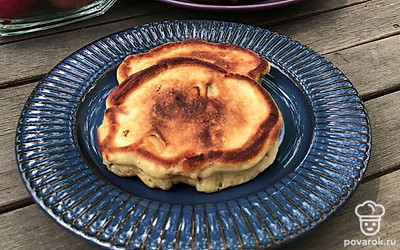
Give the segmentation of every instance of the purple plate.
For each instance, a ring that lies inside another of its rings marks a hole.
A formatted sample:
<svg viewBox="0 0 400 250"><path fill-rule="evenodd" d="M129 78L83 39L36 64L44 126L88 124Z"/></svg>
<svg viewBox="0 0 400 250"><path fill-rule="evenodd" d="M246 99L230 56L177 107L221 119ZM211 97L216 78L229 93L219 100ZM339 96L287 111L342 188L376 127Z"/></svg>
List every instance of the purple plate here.
<svg viewBox="0 0 400 250"><path fill-rule="evenodd" d="M280 6L295 3L301 0L268 0L256 2L252 4L234 5L225 5L207 4L203 4L198 2L187 0L157 0L163 2L177 6L195 9L211 10L222 11L245 11L258 10L276 7Z"/></svg>

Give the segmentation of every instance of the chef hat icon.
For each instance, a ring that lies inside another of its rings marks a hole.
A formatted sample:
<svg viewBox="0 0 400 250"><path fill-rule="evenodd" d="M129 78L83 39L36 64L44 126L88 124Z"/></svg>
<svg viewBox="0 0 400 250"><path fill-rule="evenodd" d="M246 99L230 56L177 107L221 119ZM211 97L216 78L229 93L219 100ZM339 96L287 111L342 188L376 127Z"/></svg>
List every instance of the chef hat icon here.
<svg viewBox="0 0 400 250"><path fill-rule="evenodd" d="M372 236L378 233L380 229L380 224L381 218L384 214L385 212L385 208L380 204L376 204L375 202L371 201L368 200L357 206L356 205L355 212L356 214L359 218L360 224L360 228L363 234L367 235L368 236Z"/></svg>

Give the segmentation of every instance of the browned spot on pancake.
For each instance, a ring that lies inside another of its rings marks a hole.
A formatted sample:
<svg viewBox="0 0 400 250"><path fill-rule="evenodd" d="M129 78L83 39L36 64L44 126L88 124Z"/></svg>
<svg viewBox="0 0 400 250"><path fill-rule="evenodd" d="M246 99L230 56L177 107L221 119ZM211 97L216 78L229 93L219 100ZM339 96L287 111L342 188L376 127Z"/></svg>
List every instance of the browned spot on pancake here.
<svg viewBox="0 0 400 250"><path fill-rule="evenodd" d="M106 108L105 115L104 113L105 118L109 120L110 123L114 123L116 119L116 109L115 107L111 107L107 109Z"/></svg>
<svg viewBox="0 0 400 250"><path fill-rule="evenodd" d="M170 89L170 90L161 92L154 97L154 105L152 109L153 117L155 119L152 123L157 125L158 133L162 135L164 131L168 127L167 124L172 120L180 124L194 124L197 128L192 137L197 139L203 146L210 146L217 142L211 135L217 131L216 125L221 124L225 119L225 105L219 100L214 98L210 98L206 95L202 96L196 93L179 90Z"/></svg>
<svg viewBox="0 0 400 250"><path fill-rule="evenodd" d="M128 76L127 72L129 72L131 68L129 65L131 64L127 63L125 64L121 64L119 69L118 69L121 73L122 71L122 76L125 78L129 77ZM126 58L129 60L126 62L130 62L131 60L130 58Z"/></svg>
<svg viewBox="0 0 400 250"><path fill-rule="evenodd" d="M207 125L202 127L200 132L199 132L198 136L200 140L200 143L204 146L208 146L208 147L212 145L213 144L212 142L211 129L209 125Z"/></svg>
<svg viewBox="0 0 400 250"><path fill-rule="evenodd" d="M198 95L191 95L179 90L172 89L166 93L161 94L156 96L155 103L153 107L153 111L156 117L159 117L165 119L177 119L187 121L191 120L195 120L205 112L207 105L213 104L206 98L202 97Z"/></svg>

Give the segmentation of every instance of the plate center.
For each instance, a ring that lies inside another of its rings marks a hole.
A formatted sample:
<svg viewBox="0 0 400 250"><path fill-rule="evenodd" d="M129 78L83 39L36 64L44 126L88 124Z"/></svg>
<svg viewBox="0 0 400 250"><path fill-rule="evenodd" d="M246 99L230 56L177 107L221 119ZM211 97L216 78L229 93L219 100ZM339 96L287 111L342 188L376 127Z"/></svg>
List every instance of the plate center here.
<svg viewBox="0 0 400 250"><path fill-rule="evenodd" d="M110 92L117 86L116 70L111 71L96 83L86 96L79 108L77 115L76 129L79 146L83 157L91 169L113 185L136 196L156 201L179 204L199 204L237 199L260 191L274 184L296 168L304 158L310 146L313 131L313 117L309 103L300 89L283 73L273 66L269 75L264 77L262 85L270 92L282 113L284 125L280 137L280 148L274 163L254 179L244 184L226 189L212 194L197 192L195 188L185 184L179 184L166 191L148 188L137 177L129 178L122 178L108 171L102 162L102 158L97 145L97 129L102 122L105 108L105 101Z"/></svg>

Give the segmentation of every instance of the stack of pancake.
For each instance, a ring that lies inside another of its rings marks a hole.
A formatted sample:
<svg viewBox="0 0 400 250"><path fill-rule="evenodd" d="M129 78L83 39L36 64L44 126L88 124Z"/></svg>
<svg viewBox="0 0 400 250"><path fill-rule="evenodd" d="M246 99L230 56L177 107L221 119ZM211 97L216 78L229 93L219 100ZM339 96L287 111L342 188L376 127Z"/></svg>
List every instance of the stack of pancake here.
<svg viewBox="0 0 400 250"><path fill-rule="evenodd" d="M107 98L103 123L98 129L98 144L104 163L111 172L124 177L138 176L148 187L166 189L177 183L185 183L195 186L198 191L213 192L249 181L273 163L278 150L278 137L282 124L282 118L277 106L271 96L258 82L270 69L269 63L252 51L226 43L211 43L196 39L169 43L155 48L146 53L128 56L117 70L117 79L120 84Z"/></svg>

